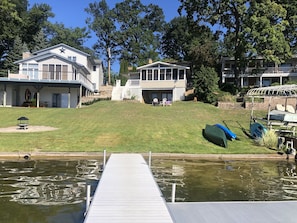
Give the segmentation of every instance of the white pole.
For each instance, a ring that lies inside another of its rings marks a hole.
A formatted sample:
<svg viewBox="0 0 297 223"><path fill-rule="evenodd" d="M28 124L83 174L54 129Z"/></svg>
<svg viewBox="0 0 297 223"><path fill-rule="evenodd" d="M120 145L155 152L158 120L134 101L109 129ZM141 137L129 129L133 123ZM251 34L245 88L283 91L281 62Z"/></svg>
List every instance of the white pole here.
<svg viewBox="0 0 297 223"><path fill-rule="evenodd" d="M172 186L172 203L176 202L175 201L176 185L176 183L173 183Z"/></svg>
<svg viewBox="0 0 297 223"><path fill-rule="evenodd" d="M87 213L89 209L90 203L90 197L91 185L87 185L87 190L86 205L86 212L84 213Z"/></svg>
<svg viewBox="0 0 297 223"><path fill-rule="evenodd" d="M149 168L151 168L151 158L152 154L150 150L149 152Z"/></svg>
<svg viewBox="0 0 297 223"><path fill-rule="evenodd" d="M103 161L103 170L105 168L106 162L106 150L104 150Z"/></svg>

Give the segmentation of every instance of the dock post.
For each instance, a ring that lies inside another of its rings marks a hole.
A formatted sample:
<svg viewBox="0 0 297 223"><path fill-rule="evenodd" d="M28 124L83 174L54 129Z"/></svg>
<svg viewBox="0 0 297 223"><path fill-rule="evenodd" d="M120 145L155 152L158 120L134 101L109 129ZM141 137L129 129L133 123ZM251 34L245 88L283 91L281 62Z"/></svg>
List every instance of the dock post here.
<svg viewBox="0 0 297 223"><path fill-rule="evenodd" d="M103 170L105 168L106 162L106 150L104 150L103 153Z"/></svg>
<svg viewBox="0 0 297 223"><path fill-rule="evenodd" d="M90 197L91 185L87 185L87 190L86 203L86 207L85 216L87 214L90 204Z"/></svg>
<svg viewBox="0 0 297 223"><path fill-rule="evenodd" d="M173 183L172 186L172 203L175 203L175 199L176 187L176 183Z"/></svg>
<svg viewBox="0 0 297 223"><path fill-rule="evenodd" d="M152 154L150 150L149 152L149 160L148 165L150 169L151 167L151 158Z"/></svg>

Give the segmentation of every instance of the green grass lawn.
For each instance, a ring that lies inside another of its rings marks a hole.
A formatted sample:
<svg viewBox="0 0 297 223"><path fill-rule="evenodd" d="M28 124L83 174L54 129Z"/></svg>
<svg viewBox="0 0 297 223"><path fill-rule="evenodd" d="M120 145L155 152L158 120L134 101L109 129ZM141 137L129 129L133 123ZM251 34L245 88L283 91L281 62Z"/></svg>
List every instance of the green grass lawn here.
<svg viewBox="0 0 297 223"><path fill-rule="evenodd" d="M59 130L45 132L25 133L0 133L1 140L0 151L13 152L13 151L36 152L44 152L48 151L57 152L69 152L102 151L105 149L109 152L132 152L175 153L218 154L236 154L247 153L251 154L272 153L273 151L263 147L256 146L253 141L246 136L242 130L242 128L249 130L249 124L250 110L222 110L211 105L198 102L177 102L169 107L153 106L130 101L115 102L113 101L101 101L89 106L79 109L45 108L0 108L0 116L1 118L0 127L16 126L18 117L23 116L29 117L29 125L41 125L55 127ZM214 124L216 123L226 124L230 129L238 135L239 140L233 141L228 141L228 148L224 148L214 145L203 138L202 131L206 124Z"/></svg>

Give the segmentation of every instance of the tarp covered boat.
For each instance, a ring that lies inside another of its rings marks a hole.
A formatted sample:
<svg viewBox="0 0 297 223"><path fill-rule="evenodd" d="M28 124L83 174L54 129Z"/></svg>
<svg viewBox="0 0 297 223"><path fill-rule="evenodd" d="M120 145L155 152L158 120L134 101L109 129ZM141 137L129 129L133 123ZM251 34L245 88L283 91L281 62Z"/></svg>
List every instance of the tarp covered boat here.
<svg viewBox="0 0 297 223"><path fill-rule="evenodd" d="M235 133L234 133L229 129L225 126L220 124L215 124L215 126L216 126L223 130L224 131L227 138L227 139L231 140L235 140L237 137Z"/></svg>
<svg viewBox="0 0 297 223"><path fill-rule="evenodd" d="M203 132L203 136L209 141L215 144L226 148L227 146L227 138L225 132L221 129L215 125L210 125L206 124L206 126Z"/></svg>
<svg viewBox="0 0 297 223"><path fill-rule="evenodd" d="M252 123L250 126L250 132L252 137L255 138L262 138L263 134L267 132L267 129L260 123L254 122L256 123Z"/></svg>

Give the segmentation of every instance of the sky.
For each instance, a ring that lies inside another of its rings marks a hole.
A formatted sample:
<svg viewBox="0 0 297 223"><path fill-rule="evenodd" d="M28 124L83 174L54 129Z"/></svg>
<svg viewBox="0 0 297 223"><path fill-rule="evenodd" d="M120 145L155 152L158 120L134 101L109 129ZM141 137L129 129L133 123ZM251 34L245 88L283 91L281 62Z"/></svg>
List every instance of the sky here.
<svg viewBox="0 0 297 223"><path fill-rule="evenodd" d="M28 0L30 9L35 3L38 4L44 3L50 5L55 16L54 18L50 18L49 21L55 23L55 22L62 23L68 28L83 27L87 26L85 22L86 19L89 15L85 12L85 8L88 8L90 2L91 3L96 2L96 0ZM179 0L141 0L142 4L146 5L151 4L157 5L162 8L164 13L166 22L168 22L174 18L178 16L177 10L180 5ZM119 0L105 0L109 5L110 9L114 8L115 4L123 1ZM86 46L91 48L96 42L96 37L93 37L84 44ZM115 73L119 71L119 66L117 62L113 64L112 69Z"/></svg>

